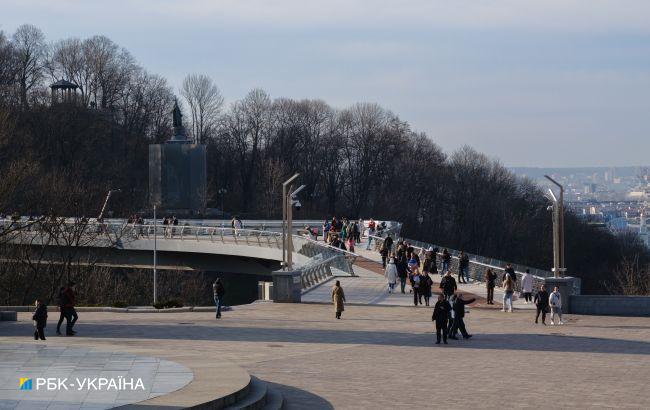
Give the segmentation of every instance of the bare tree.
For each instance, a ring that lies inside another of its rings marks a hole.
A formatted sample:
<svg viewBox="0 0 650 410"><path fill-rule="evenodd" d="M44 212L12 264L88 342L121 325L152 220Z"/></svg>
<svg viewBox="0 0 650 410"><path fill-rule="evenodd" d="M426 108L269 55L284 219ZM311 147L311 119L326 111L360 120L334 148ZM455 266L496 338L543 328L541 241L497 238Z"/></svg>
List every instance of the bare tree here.
<svg viewBox="0 0 650 410"><path fill-rule="evenodd" d="M213 82L211 78L202 74L190 74L184 79L181 90L181 94L186 100L190 108L192 125L191 134L196 143L205 143L210 132L216 125L224 100L219 89Z"/></svg>
<svg viewBox="0 0 650 410"><path fill-rule="evenodd" d="M43 74L43 69L45 53L45 38L41 30L32 25L25 24L20 26L14 34L12 40L17 59L17 79L20 90L19 92L20 96L21 104L25 109L28 105L28 92L41 81Z"/></svg>

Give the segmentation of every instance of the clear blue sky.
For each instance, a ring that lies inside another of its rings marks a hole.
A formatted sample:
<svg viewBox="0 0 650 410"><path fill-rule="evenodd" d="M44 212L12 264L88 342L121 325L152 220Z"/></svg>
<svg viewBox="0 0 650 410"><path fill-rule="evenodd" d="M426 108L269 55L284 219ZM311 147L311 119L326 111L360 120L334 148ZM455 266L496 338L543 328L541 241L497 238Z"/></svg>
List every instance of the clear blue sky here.
<svg viewBox="0 0 650 410"><path fill-rule="evenodd" d="M650 147L650 1L644 0L420 0L415 1L289 0L141 0L135 1L55 0L0 0L0 28L10 35L19 24L30 23L41 28L49 40L104 34L130 51L142 66L167 78L176 88L188 72L210 74L231 103L252 88L261 87L274 97L321 98L340 109L357 101L376 102L398 114L416 130L424 131L448 152L466 143L510 166L568 166L649 164ZM554 155L553 145L563 147Z"/></svg>

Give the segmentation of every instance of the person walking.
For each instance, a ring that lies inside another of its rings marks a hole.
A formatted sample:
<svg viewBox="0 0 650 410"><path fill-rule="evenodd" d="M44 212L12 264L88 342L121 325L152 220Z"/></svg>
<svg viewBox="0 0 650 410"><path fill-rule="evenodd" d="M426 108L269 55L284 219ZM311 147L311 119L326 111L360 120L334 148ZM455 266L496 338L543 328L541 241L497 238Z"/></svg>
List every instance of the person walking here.
<svg viewBox="0 0 650 410"><path fill-rule="evenodd" d="M76 284L73 282L69 282L66 288L63 293L64 297L64 312L66 320L66 336L73 336L77 333L72 329L76 323L78 316L75 309L76 297L76 293L74 289Z"/></svg>
<svg viewBox="0 0 650 410"><path fill-rule="evenodd" d="M376 225L375 221L371 218L368 223L368 237L367 241L366 250L370 250L370 248L372 240L372 235L373 237L375 235L375 231Z"/></svg>
<svg viewBox="0 0 650 410"><path fill-rule="evenodd" d="M64 295L65 287L61 287L59 290L58 297L58 305L60 314L59 317L56 329L56 333L57 335L61 335L60 329L63 321L65 318L65 297Z"/></svg>
<svg viewBox="0 0 650 410"><path fill-rule="evenodd" d="M425 306L430 306L430 300L432 293L431 287L433 282L428 272L424 271L422 275L420 275L420 279L419 294L424 297L425 302Z"/></svg>
<svg viewBox="0 0 650 410"><path fill-rule="evenodd" d="M557 315L559 320L558 324L563 325L564 323L562 319L562 306L561 295L558 287L556 286L552 292L549 297L549 303L551 311L551 325L555 325L555 315Z"/></svg>
<svg viewBox="0 0 650 410"><path fill-rule="evenodd" d="M450 333L449 338L453 339L457 339L456 334L459 330L464 340L465 339L469 339L473 336L467 332L466 327L464 321L465 310L465 306L474 302L475 298L470 299L465 301L460 294L456 294L453 302L452 307L454 314L453 325Z"/></svg>
<svg viewBox="0 0 650 410"><path fill-rule="evenodd" d="M394 242L392 237L393 236L389 235L384 239L384 243L389 251L391 251Z"/></svg>
<svg viewBox="0 0 650 410"><path fill-rule="evenodd" d="M448 322L451 310L451 306L448 302L443 295L439 295L433 311L432 317L432 321L435 321L436 331L436 344L440 344L441 340L441 333L444 344L448 344L447 340L448 334Z"/></svg>
<svg viewBox="0 0 650 410"><path fill-rule="evenodd" d="M465 251L460 251L459 257L459 261L458 282L465 284L469 282L469 257L463 252Z"/></svg>
<svg viewBox="0 0 650 410"><path fill-rule="evenodd" d="M385 269L384 275L387 281L388 285L388 294L393 293L394 289L397 279L398 275L396 263L396 259L394 255L392 255Z"/></svg>
<svg viewBox="0 0 650 410"><path fill-rule="evenodd" d="M522 277L521 285L524 299L524 303L527 304L532 303L533 278L533 277L530 273L530 269L526 269L526 270Z"/></svg>
<svg viewBox="0 0 650 410"><path fill-rule="evenodd" d="M213 292L214 300L216 308L216 319L221 319L221 309L223 301L223 297L225 293L225 289L222 282L220 278L216 278L215 282L213 284Z"/></svg>
<svg viewBox="0 0 650 410"><path fill-rule="evenodd" d="M38 298L35 303L36 307L34 314L33 313L32 319L34 322L35 329L34 336L34 340L46 340L44 333L44 329L46 326L48 314L47 313L47 306Z"/></svg>
<svg viewBox="0 0 650 410"><path fill-rule="evenodd" d="M441 275L444 275L449 271L451 259L451 256L447 248L443 248L442 259L442 266Z"/></svg>
<svg viewBox="0 0 650 410"><path fill-rule="evenodd" d="M494 304L493 300L494 298L494 289L496 285L496 280L497 276L492 269L488 268L485 275L487 292L487 304Z"/></svg>
<svg viewBox="0 0 650 410"><path fill-rule="evenodd" d="M414 302L414 306L417 306L418 304L422 304L419 288L421 279L419 273L419 271L416 266L411 264L412 259L408 265L411 273L410 280L413 294Z"/></svg>
<svg viewBox="0 0 650 410"><path fill-rule="evenodd" d="M513 310L513 305L514 283L510 275L506 275L503 284L504 289L503 302L502 312L507 312L505 311L512 312Z"/></svg>
<svg viewBox="0 0 650 410"><path fill-rule="evenodd" d="M380 253L382 261L382 268L386 269L386 264L387 258L389 254L389 250L384 241L380 250Z"/></svg>
<svg viewBox="0 0 650 410"><path fill-rule="evenodd" d="M355 247L355 237L352 235L348 237L347 246L348 244L348 249L349 251L354 253Z"/></svg>
<svg viewBox="0 0 650 410"><path fill-rule="evenodd" d="M336 315L336 319L341 319L341 314L344 310L345 296L339 280L337 280L334 287L332 291L332 299Z"/></svg>
<svg viewBox="0 0 650 410"><path fill-rule="evenodd" d="M439 285L443 295L448 299L455 293L457 289L457 285L455 280L448 270L443 277Z"/></svg>
<svg viewBox="0 0 650 410"><path fill-rule="evenodd" d="M537 325L540 313L542 317L542 324L546 325L546 315L549 309L549 295L546 289L544 284L542 284L534 299L534 302L536 306L536 313L535 322Z"/></svg>
<svg viewBox="0 0 650 410"><path fill-rule="evenodd" d="M404 294L405 290L406 281L408 276L408 266L406 260L404 256L396 256L396 263L397 271L400 282L401 289L401 293Z"/></svg>

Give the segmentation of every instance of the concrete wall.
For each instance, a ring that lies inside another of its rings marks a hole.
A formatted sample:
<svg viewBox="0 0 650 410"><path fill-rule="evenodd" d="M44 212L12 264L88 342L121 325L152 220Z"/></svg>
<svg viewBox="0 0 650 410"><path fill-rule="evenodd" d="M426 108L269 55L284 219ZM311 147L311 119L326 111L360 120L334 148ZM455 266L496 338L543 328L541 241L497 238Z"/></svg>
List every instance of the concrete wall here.
<svg viewBox="0 0 650 410"><path fill-rule="evenodd" d="M570 299L571 313L590 315L604 315L627 316L650 316L650 296L634 296L602 295L573 295Z"/></svg>

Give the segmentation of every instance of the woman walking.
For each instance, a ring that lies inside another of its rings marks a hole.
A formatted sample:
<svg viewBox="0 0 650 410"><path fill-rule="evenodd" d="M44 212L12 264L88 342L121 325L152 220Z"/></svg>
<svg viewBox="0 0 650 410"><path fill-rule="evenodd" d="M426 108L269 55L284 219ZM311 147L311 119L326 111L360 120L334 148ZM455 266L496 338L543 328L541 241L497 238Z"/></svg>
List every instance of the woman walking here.
<svg viewBox="0 0 650 410"><path fill-rule="evenodd" d="M545 288L545 284L542 284L539 290L535 296L534 300L536 307L536 312L535 323L537 324L539 319L540 313L542 317L542 323L546 326L546 317L549 307L548 302L549 304L549 295Z"/></svg>
<svg viewBox="0 0 650 410"><path fill-rule="evenodd" d="M532 303L533 278L533 277L530 273L529 269L526 270L522 277L522 290L525 301L524 303L527 304Z"/></svg>
<svg viewBox="0 0 650 410"><path fill-rule="evenodd" d="M430 300L432 293L431 287L433 282L427 271L425 271L421 276L420 282L420 286L419 291L422 296L424 296L425 302L425 306L430 306Z"/></svg>
<svg viewBox="0 0 650 410"><path fill-rule="evenodd" d="M345 296L339 280L337 280L333 289L332 294L332 299L334 306L336 315L336 319L341 319L341 314L344 310Z"/></svg>
<svg viewBox="0 0 650 410"><path fill-rule="evenodd" d="M388 283L388 292L389 294L393 292L397 279L398 275L396 263L396 259L394 255L392 255L386 267L384 275Z"/></svg>
<svg viewBox="0 0 650 410"><path fill-rule="evenodd" d="M551 325L555 325L555 315L557 315L559 320L558 324L563 325L564 323L562 319L562 310L561 295L559 291L559 287L554 287L554 291L550 294L549 298L549 302L551 310Z"/></svg>
<svg viewBox="0 0 650 410"><path fill-rule="evenodd" d="M504 312L508 311L509 312L513 312L513 305L514 283L510 275L506 275L503 284L504 289L503 302L503 306L502 311ZM508 306L508 309L505 307Z"/></svg>

